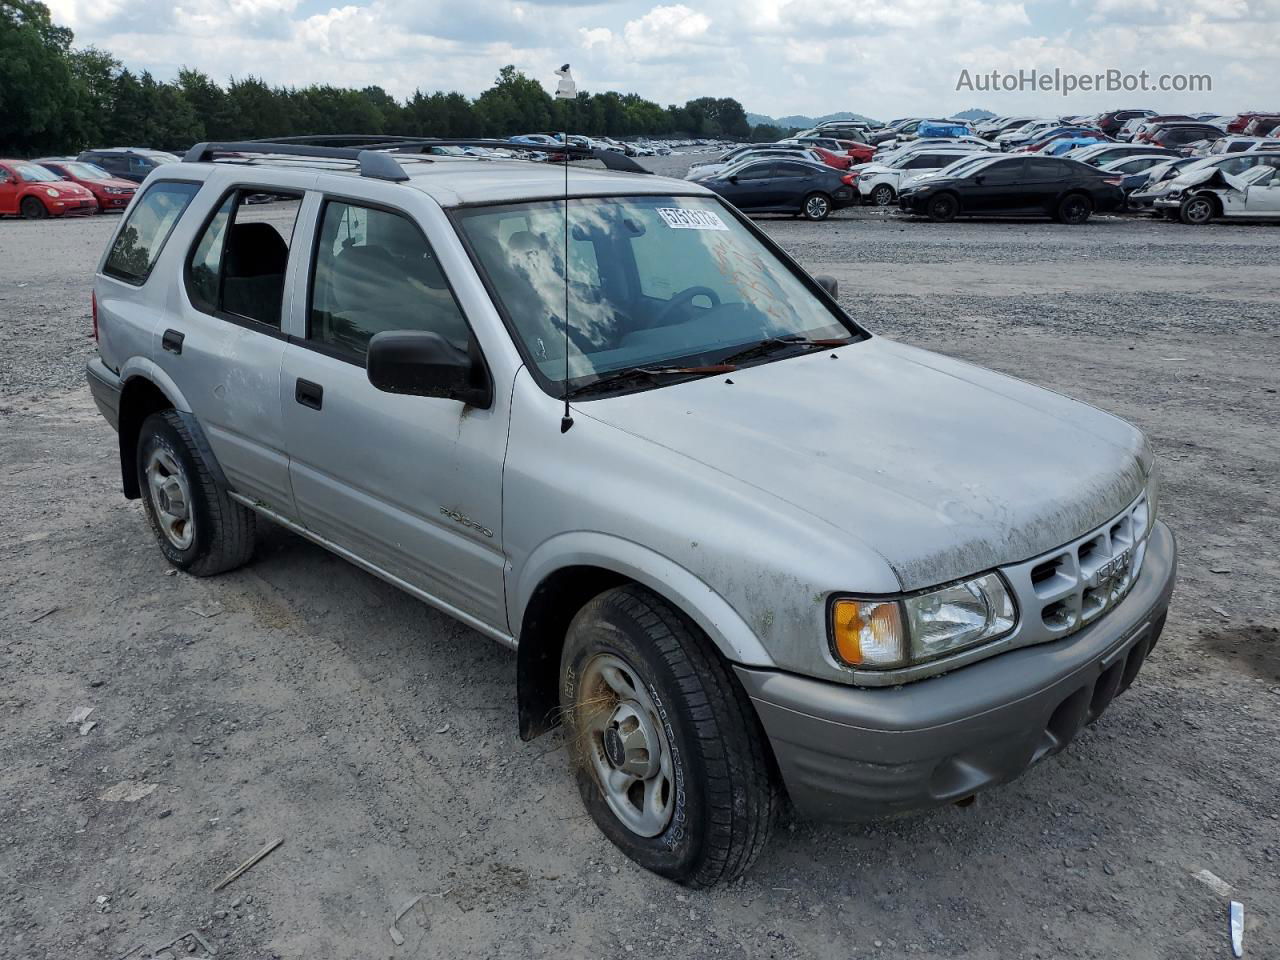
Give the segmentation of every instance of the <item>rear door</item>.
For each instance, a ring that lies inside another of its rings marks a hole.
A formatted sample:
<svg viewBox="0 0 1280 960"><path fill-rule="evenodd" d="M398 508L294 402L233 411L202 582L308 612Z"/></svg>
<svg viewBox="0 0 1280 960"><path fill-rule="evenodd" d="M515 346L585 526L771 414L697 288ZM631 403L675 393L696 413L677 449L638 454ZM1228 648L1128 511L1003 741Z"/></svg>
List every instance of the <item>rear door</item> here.
<svg viewBox="0 0 1280 960"><path fill-rule="evenodd" d="M285 517L295 516L280 406L280 373L286 339L281 322L290 305L288 278L306 252L296 249L295 235L303 194L277 185L268 170L250 180L233 182L226 179L208 184L215 194L185 252L177 316L164 318L153 358L182 388L232 489Z"/></svg>
<svg viewBox="0 0 1280 960"><path fill-rule="evenodd" d="M1057 159L1045 157L1032 157L1026 160L1021 191L1020 209L1030 212L1052 212L1062 191L1067 173L1064 162Z"/></svg>
<svg viewBox="0 0 1280 960"><path fill-rule="evenodd" d="M509 390L497 390L490 409L475 409L456 400L391 394L377 390L368 380L365 361L370 339L379 332L401 330L436 332L460 349L467 349L473 334L436 253L445 245L456 270L465 257L442 211L425 194L396 185L343 180L341 194L310 195L308 259L298 283L284 359L280 399L283 408L292 483L301 522L319 536L483 630L507 632L502 535L502 469L509 419ZM509 241L554 251L560 240L526 229Z"/></svg>

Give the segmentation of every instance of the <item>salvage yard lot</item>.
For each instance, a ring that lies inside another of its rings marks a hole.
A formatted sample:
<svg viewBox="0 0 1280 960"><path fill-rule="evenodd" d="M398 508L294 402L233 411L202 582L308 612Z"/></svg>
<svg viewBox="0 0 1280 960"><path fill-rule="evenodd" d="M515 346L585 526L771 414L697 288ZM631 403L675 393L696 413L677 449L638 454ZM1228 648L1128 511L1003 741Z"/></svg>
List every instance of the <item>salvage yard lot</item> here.
<svg viewBox="0 0 1280 960"><path fill-rule="evenodd" d="M1245 904L1247 956L1280 957L1280 639L1277 635L1280 523L1280 338L1280 228L1233 225L1191 228L1139 218L1098 217L1082 228L1039 222L920 223L880 209L857 209L818 224L782 218L759 221L806 269L838 278L844 307L873 330L1006 372L1093 403L1142 426L1161 453L1161 512L1180 539L1181 575L1165 634L1135 685L1065 751L969 807L865 826L784 825L744 881L707 893L689 892L638 869L601 836L583 812L556 737L521 744L515 730L513 655L298 537L265 526L253 564L211 581L169 574L137 504L121 497L114 439L84 387L91 273L116 219L0 223L0 840L0 958L115 958L142 944L137 957L195 927L225 958L676 957L1199 958L1228 956L1227 901L1191 875L1209 869ZM275 837L285 843L221 893L209 888ZM136 802L99 799L123 781L157 785ZM387 933L396 912L419 893L427 895L400 921L404 947ZM86 734L64 721L79 706L94 707ZM848 410L848 432L831 443L857 443L858 410ZM688 162L675 157L648 161L667 173Z"/></svg>

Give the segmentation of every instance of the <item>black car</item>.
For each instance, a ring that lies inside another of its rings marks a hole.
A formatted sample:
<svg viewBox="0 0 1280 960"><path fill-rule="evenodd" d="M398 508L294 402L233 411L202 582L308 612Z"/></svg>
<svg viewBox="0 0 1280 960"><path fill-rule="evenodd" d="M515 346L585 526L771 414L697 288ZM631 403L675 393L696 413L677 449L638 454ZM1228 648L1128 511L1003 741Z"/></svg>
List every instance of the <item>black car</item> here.
<svg viewBox="0 0 1280 960"><path fill-rule="evenodd" d="M801 215L811 220L823 220L835 209L839 209L852 203L856 195L851 175L832 167L799 160L770 158L749 162L727 169L718 175L699 182L723 197L742 211L749 213L777 212Z"/></svg>
<svg viewBox="0 0 1280 960"><path fill-rule="evenodd" d="M153 169L166 163L178 162L180 158L171 153L145 148L106 148L82 151L77 157L78 161L96 164L114 176L141 183Z"/></svg>
<svg viewBox="0 0 1280 960"><path fill-rule="evenodd" d="M946 221L965 215L996 216L1050 216L1064 223L1083 224L1094 211L1106 211L1124 207L1124 196L1120 188L1120 176L1107 174L1080 162L1057 157L1031 156L981 158L958 162L926 181L901 193L899 203L902 211L928 216L935 221Z"/></svg>

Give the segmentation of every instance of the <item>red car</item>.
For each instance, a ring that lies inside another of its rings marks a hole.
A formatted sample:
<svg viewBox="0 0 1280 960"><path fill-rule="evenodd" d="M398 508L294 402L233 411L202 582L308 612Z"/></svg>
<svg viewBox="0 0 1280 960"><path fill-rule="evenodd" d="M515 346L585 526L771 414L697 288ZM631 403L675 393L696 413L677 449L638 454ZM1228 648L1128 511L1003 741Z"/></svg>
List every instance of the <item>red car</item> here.
<svg viewBox="0 0 1280 960"><path fill-rule="evenodd" d="M841 140L840 145L844 148L852 163L867 163L872 161L875 153L875 148L867 144L853 141Z"/></svg>
<svg viewBox="0 0 1280 960"><path fill-rule="evenodd" d="M76 215L93 215L99 211L94 194L84 187L61 178L41 165L30 161L0 160L0 215L20 215L27 219L39 219L51 216Z"/></svg>
<svg viewBox="0 0 1280 960"><path fill-rule="evenodd" d="M1236 118L1227 125L1227 134L1242 134L1250 123L1256 118L1261 117L1269 116L1280 111L1253 111L1239 114Z"/></svg>
<svg viewBox="0 0 1280 960"><path fill-rule="evenodd" d="M34 161L64 179L83 186L93 194L100 212L106 212L110 210L123 211L132 199L138 186L135 182L112 176L109 172L93 163L53 158Z"/></svg>
<svg viewBox="0 0 1280 960"><path fill-rule="evenodd" d="M842 170L847 170L854 161L848 154L840 154L830 150L820 147L811 145L809 149L820 156L824 163L834 168Z"/></svg>

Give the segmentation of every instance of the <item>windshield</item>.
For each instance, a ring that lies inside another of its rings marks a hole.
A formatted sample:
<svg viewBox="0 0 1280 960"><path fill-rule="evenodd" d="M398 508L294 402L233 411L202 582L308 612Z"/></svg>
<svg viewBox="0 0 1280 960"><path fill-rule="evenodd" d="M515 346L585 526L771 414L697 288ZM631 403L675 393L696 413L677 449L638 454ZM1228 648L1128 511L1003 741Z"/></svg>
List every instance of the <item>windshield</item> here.
<svg viewBox="0 0 1280 960"><path fill-rule="evenodd" d="M15 169L23 180L30 182L60 181L64 178L40 165L31 163L20 163L15 165Z"/></svg>
<svg viewBox="0 0 1280 960"><path fill-rule="evenodd" d="M569 389L589 385L613 371L717 363L744 348L772 338L847 339L862 333L831 309L717 200L709 197L640 196L578 199L569 201ZM564 201L548 201L466 209L454 215L529 361L556 389L563 389L565 373Z"/></svg>
<svg viewBox="0 0 1280 960"><path fill-rule="evenodd" d="M64 169L71 175L81 179L94 180L111 179L112 175L102 168L94 164L85 162L68 162L63 165Z"/></svg>

